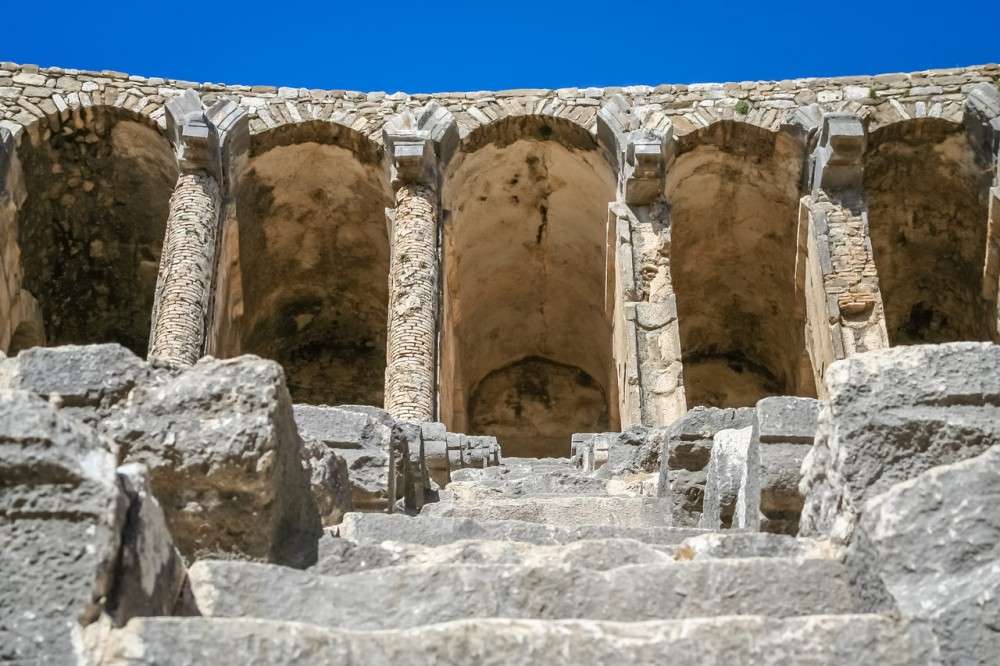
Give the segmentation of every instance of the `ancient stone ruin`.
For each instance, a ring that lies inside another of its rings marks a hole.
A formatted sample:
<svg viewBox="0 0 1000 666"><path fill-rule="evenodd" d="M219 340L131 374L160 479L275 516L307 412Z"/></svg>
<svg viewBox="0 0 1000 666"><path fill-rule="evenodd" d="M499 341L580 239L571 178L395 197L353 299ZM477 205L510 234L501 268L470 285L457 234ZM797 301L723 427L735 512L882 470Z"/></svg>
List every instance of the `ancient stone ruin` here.
<svg viewBox="0 0 1000 666"><path fill-rule="evenodd" d="M221 85L0 63L0 661L21 664L758 664L996 665L1000 653L1000 65L837 79L413 95Z"/></svg>

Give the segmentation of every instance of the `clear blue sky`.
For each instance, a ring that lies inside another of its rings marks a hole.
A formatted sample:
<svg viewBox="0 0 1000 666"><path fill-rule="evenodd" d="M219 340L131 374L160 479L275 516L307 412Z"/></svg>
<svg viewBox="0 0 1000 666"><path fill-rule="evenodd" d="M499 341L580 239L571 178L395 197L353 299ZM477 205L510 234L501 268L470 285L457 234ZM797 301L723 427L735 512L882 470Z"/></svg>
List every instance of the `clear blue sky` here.
<svg viewBox="0 0 1000 666"><path fill-rule="evenodd" d="M106 2L0 0L0 60L89 69L109 69L198 81L299 86L321 88L423 92L533 87L709 82L892 72L1000 61L1000 0L795 2L685 2L498 0L483 2L248 1L239 3L168 1Z"/></svg>

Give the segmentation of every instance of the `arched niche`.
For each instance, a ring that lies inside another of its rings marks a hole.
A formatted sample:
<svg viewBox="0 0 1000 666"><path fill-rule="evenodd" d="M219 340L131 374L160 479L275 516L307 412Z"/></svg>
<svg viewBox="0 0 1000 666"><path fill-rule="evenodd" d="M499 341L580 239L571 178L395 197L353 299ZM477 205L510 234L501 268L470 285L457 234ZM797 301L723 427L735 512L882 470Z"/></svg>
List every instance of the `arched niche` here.
<svg viewBox="0 0 1000 666"><path fill-rule="evenodd" d="M221 316L229 320L217 328L225 334L213 342L220 356L253 353L282 363L293 400L313 404L356 404L382 405L385 366L388 286L389 246L385 214L392 198L381 161L381 147L360 133L332 122L311 121L284 126L252 137L249 161L237 187L237 223L224 240L223 270L228 273L229 291L219 297L228 300Z"/></svg>
<svg viewBox="0 0 1000 666"><path fill-rule="evenodd" d="M612 327L604 306L607 205L614 198L615 176L590 132L563 119L537 116L510 117L478 129L465 138L444 177L444 298L440 390L442 418L452 430L499 436L507 456L568 456L571 433L617 429L617 395L611 353Z"/></svg>
<svg viewBox="0 0 1000 666"><path fill-rule="evenodd" d="M162 131L146 116L110 105L75 108L66 117L51 117L26 130L18 151L26 197L16 216L17 242L19 251L21 303L38 315L14 328L9 352L40 344L58 345L117 342L143 357L147 349L153 299L170 198L178 174L174 154Z"/></svg>
<svg viewBox="0 0 1000 666"><path fill-rule="evenodd" d="M803 323L797 313L794 281L798 206L805 148L794 137L740 122L721 121L677 139L677 156L667 170L666 193L671 219L671 273L676 300L688 407L703 405L719 407L751 406L768 395L815 395L805 350Z"/></svg>
<svg viewBox="0 0 1000 666"><path fill-rule="evenodd" d="M991 304L982 297L982 277L986 246L989 190L991 178L990 165L977 155L961 125L933 117L894 122L870 133L864 169L864 186L869 209L870 232L885 312L887 329L891 345L988 340L994 335Z"/></svg>

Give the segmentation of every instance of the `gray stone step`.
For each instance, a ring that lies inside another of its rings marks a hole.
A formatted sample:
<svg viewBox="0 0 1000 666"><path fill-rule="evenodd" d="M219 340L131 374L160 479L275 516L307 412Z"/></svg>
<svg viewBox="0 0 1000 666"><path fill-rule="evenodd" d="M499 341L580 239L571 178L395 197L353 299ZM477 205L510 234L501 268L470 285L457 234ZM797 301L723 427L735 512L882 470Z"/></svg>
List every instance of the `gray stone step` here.
<svg viewBox="0 0 1000 666"><path fill-rule="evenodd" d="M517 520L494 521L444 517L423 514L413 517L400 514L348 513L337 528L339 535L358 543L377 544L386 541L392 541L434 546L470 539L506 540L544 545L564 544L589 539L627 538L650 544L672 545L681 543L684 539L708 532L695 528L655 527L626 527L614 525L572 527L535 523Z"/></svg>
<svg viewBox="0 0 1000 666"><path fill-rule="evenodd" d="M556 563L581 569L602 570L634 564L664 564L673 562L675 547L646 544L632 539L597 539L557 545L536 545L522 542L490 540L465 540L438 546L399 543L373 544L356 544L350 540L328 536L321 539L319 546L319 562L308 569L310 573L325 575L342 575L370 569L392 566L423 564L491 564L541 566Z"/></svg>
<svg viewBox="0 0 1000 666"><path fill-rule="evenodd" d="M306 666L334 664L364 664L368 666L424 666L428 664L475 664L486 666L505 664L585 665L596 664L716 664L770 666L801 664L832 666L913 666L934 662L934 645L917 629L887 617L875 615L843 615L779 619L760 617L731 617L631 623L489 619L451 622L413 629L366 632L326 630L315 625L247 619L169 618L139 618L112 633L100 666L179 665L212 664L216 666L264 664L271 666Z"/></svg>
<svg viewBox="0 0 1000 666"><path fill-rule="evenodd" d="M727 530L699 535L687 539L675 549L677 560L767 557L800 557L814 559L837 559L840 555L840 549L826 539L800 538L779 534Z"/></svg>
<svg viewBox="0 0 1000 666"><path fill-rule="evenodd" d="M544 496L515 499L486 499L474 502L449 501L426 505L422 512L429 516L442 516L483 520L516 520L568 527L591 525L610 525L626 527L662 527L671 525L671 504L669 499L652 497L608 496Z"/></svg>
<svg viewBox="0 0 1000 666"><path fill-rule="evenodd" d="M836 561L770 558L631 565L598 572L550 563L546 566L438 564L397 566L338 576L322 576L286 567L244 561L201 560L189 569L190 595L199 614L211 617L245 617L314 623L326 627L363 630L404 628L468 618L575 619L623 621L759 614L774 617L857 612L846 568Z"/></svg>
<svg viewBox="0 0 1000 666"><path fill-rule="evenodd" d="M457 500L465 502L477 502L484 499L499 498L519 498L554 495L599 496L609 495L608 484L606 480L571 474L560 471L535 474L512 478L501 477L462 481L454 481L447 486L447 492Z"/></svg>

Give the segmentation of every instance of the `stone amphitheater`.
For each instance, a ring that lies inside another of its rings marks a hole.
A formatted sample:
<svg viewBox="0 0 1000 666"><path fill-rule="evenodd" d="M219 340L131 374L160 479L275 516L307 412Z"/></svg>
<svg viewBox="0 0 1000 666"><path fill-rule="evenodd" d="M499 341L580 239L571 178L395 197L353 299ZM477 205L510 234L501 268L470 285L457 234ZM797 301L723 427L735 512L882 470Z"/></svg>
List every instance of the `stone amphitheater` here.
<svg viewBox="0 0 1000 666"><path fill-rule="evenodd" d="M267 664L457 664L1000 665L1000 150L1000 65L833 79L417 95L222 85L0 62L0 663L124 665Z"/></svg>

